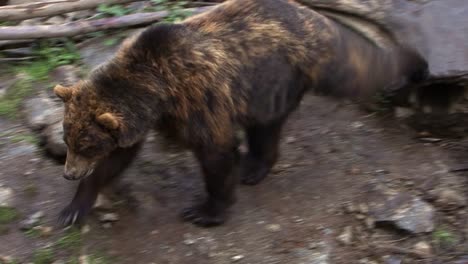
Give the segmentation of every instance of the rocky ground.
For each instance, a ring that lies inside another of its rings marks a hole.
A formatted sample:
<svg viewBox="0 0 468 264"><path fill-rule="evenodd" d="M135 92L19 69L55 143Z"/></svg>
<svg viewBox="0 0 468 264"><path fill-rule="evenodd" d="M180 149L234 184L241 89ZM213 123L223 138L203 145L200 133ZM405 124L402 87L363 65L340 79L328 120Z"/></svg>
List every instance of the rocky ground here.
<svg viewBox="0 0 468 264"><path fill-rule="evenodd" d="M62 229L55 224L57 214L70 201L77 184L62 178L63 164L52 157L63 156L65 149L61 141L60 106L48 87L37 87L36 96L22 103L22 115L15 119L0 118L0 263L178 263L201 263L205 264L240 263L336 264L363 263L372 264L437 263L468 264L467 172L452 170L467 168L468 143L466 136L465 113L443 118L443 123L434 118L417 123L359 111L355 105L308 95L286 126L281 146L282 156L271 175L258 186L239 186L237 204L232 208L230 220L223 226L205 229L180 221L177 213L193 199L193 194L204 194L200 172L190 153L162 152L156 136L152 135L135 163L126 173L116 192L108 192L100 200L87 224L81 229ZM464 45L468 35L467 8L459 4L465 0L448 0L415 5L409 12L415 18L426 19L426 31L443 35L445 40L435 39L432 43L440 45L428 53L434 69L442 71L462 66L467 69L468 52ZM101 62L114 51L112 45L103 45L107 36L92 39L79 46L81 56L88 69ZM75 65L66 65L52 71L50 75L54 82L71 83L79 78L81 70ZM5 88L15 76L1 75L0 84ZM443 12L449 12L450 18L444 22L436 19ZM441 48L448 42L452 51ZM453 119L449 128L445 122Z"/></svg>

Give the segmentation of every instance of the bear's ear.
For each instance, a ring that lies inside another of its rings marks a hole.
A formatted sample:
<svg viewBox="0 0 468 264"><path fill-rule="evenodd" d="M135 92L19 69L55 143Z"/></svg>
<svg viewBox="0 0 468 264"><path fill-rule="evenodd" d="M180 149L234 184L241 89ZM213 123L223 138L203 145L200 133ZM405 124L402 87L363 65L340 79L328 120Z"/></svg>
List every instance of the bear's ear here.
<svg viewBox="0 0 468 264"><path fill-rule="evenodd" d="M60 98L63 102L66 102L70 100L72 96L72 92L73 92L71 88L68 88L61 85L56 85L54 88L54 92L56 96Z"/></svg>
<svg viewBox="0 0 468 264"><path fill-rule="evenodd" d="M109 129L114 130L120 127L120 122L118 118L115 115L111 113L105 113L98 116L97 115L97 120L100 124Z"/></svg>

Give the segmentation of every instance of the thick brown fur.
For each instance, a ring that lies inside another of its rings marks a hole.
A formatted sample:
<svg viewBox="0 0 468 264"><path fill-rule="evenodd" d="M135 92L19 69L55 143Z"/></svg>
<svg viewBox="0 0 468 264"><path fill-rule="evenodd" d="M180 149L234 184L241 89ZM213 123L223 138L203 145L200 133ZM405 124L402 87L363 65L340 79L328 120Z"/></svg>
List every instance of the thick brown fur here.
<svg viewBox="0 0 468 264"><path fill-rule="evenodd" d="M179 24L153 26L125 41L114 58L94 70L87 79L70 88L69 98L60 87L55 90L65 102L64 130L68 151L65 178L82 180L74 200L61 214L63 224L70 224L83 219L90 210L99 190L123 171L130 163L148 132L154 128L174 141L192 150L200 163L205 180L208 195L207 200L184 211L183 218L203 226L219 225L225 221L227 208L235 201L236 171L239 159L235 134L236 127L243 127L247 133L249 152L243 159L240 173L244 184L256 184L266 176L278 158L278 145L282 126L291 111L295 109L306 91L357 98L365 97L377 87L393 85L395 80L409 82L427 70L424 61L411 51L397 46L390 50L383 50L345 27L308 8L288 0L232 0L224 3L213 10L190 18Z"/></svg>

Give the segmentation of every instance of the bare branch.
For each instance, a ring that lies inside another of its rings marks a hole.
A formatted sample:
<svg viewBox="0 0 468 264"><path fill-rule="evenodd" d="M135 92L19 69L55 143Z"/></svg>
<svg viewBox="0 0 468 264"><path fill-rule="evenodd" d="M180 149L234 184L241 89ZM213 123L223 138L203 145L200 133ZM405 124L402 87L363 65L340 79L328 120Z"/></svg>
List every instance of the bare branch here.
<svg viewBox="0 0 468 264"><path fill-rule="evenodd" d="M69 37L97 31L147 24L157 21L169 15L169 11L161 11L159 12L139 13L117 17L83 21L77 21L60 25L49 25L27 26L14 26L0 27L0 40L36 39L44 38ZM213 8L211 5L206 7L192 8L184 9L184 10L193 14L198 14Z"/></svg>
<svg viewBox="0 0 468 264"><path fill-rule="evenodd" d="M138 1L140 0L56 0L58 1L46 2L38 2L19 5L9 5L0 7L0 21L10 21L23 20L38 17L44 17L82 10L91 9L95 8L101 4L121 4Z"/></svg>

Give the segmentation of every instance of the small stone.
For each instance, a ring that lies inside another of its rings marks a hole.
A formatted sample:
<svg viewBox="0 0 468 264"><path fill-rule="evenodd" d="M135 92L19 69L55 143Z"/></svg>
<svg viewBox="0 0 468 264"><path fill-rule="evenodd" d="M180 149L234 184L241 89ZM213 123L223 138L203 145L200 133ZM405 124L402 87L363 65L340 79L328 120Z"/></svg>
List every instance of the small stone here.
<svg viewBox="0 0 468 264"><path fill-rule="evenodd" d="M108 210L112 209L112 202L105 196L101 194L99 194L94 205L94 208L98 210Z"/></svg>
<svg viewBox="0 0 468 264"><path fill-rule="evenodd" d="M111 222L107 222L103 224L102 223L102 227L105 229L109 229L112 228L112 223Z"/></svg>
<svg viewBox="0 0 468 264"><path fill-rule="evenodd" d="M237 262L243 259L244 259L245 256L243 255L236 255L231 258L231 259L233 262Z"/></svg>
<svg viewBox="0 0 468 264"><path fill-rule="evenodd" d="M81 230L81 234L85 234L89 233L91 229L89 225L84 225L86 226L83 226Z"/></svg>
<svg viewBox="0 0 468 264"><path fill-rule="evenodd" d="M266 226L266 229L269 231L273 232L277 232L281 231L281 226L278 224L270 224Z"/></svg>
<svg viewBox="0 0 468 264"><path fill-rule="evenodd" d="M184 234L184 238L185 238L183 242L186 245L192 245L196 243L196 239L193 238L191 234Z"/></svg>
<svg viewBox="0 0 468 264"><path fill-rule="evenodd" d="M317 248L318 246L319 245L315 242L312 242L308 244L308 249L312 250Z"/></svg>
<svg viewBox="0 0 468 264"><path fill-rule="evenodd" d="M394 114L396 118L401 118L401 119L410 117L411 116L415 113L414 112L411 108L400 107L396 107L395 110Z"/></svg>
<svg viewBox="0 0 468 264"><path fill-rule="evenodd" d="M359 209L360 213L365 214L367 214L369 212L369 208L365 203L361 203L360 205L359 203Z"/></svg>
<svg viewBox="0 0 468 264"><path fill-rule="evenodd" d="M31 219L36 219L38 220L44 217L44 215L45 215L43 211L39 211L30 216Z"/></svg>
<svg viewBox="0 0 468 264"><path fill-rule="evenodd" d="M13 198L13 189L6 187L0 185L0 207L10 207L12 206Z"/></svg>
<svg viewBox="0 0 468 264"><path fill-rule="evenodd" d="M32 228L35 230L38 230L41 236L45 237L49 237L52 233L53 232L53 228L49 226L37 226Z"/></svg>
<svg viewBox="0 0 468 264"><path fill-rule="evenodd" d="M153 230L153 232L152 230L150 234L152 235L156 235L160 233L159 230Z"/></svg>
<svg viewBox="0 0 468 264"><path fill-rule="evenodd" d="M365 219L367 217L363 214L357 214L355 215L356 219L361 220Z"/></svg>
<svg viewBox="0 0 468 264"><path fill-rule="evenodd" d="M102 222L115 222L119 221L119 217L118 214L114 213L105 213L107 214L102 214L99 219L101 223Z"/></svg>
<svg viewBox="0 0 468 264"><path fill-rule="evenodd" d="M436 202L437 205L446 210L452 210L465 207L466 205L466 200L464 196L460 193L452 189L444 189L437 192L436 197L437 197Z"/></svg>
<svg viewBox="0 0 468 264"><path fill-rule="evenodd" d="M443 140L439 138L435 138L425 137L423 138L419 138L420 141L427 143L437 143Z"/></svg>
<svg viewBox="0 0 468 264"><path fill-rule="evenodd" d="M355 211L356 213L356 209L353 203L346 203L344 207L346 212L350 214L354 213Z"/></svg>
<svg viewBox="0 0 468 264"><path fill-rule="evenodd" d="M287 137L286 138L286 143L288 143L288 144L296 142L297 140L295 137L291 136Z"/></svg>
<svg viewBox="0 0 468 264"><path fill-rule="evenodd" d="M360 169L356 167L352 167L350 171L350 172L352 175L356 175L361 173L361 170Z"/></svg>
<svg viewBox="0 0 468 264"><path fill-rule="evenodd" d="M351 123L351 127L357 129L362 128L364 125L362 122L358 121Z"/></svg>
<svg viewBox="0 0 468 264"><path fill-rule="evenodd" d="M402 264L402 258L398 256L391 255L387 255L382 258L383 259L383 263L386 264Z"/></svg>
<svg viewBox="0 0 468 264"><path fill-rule="evenodd" d="M352 227L350 226L346 226L342 234L340 234L337 238L337 240L345 245L350 245L352 241L353 232L352 231Z"/></svg>
<svg viewBox="0 0 468 264"><path fill-rule="evenodd" d="M427 257L431 255L431 246L426 242L422 241L420 242L419 242L413 246L413 250L422 256Z"/></svg>
<svg viewBox="0 0 468 264"><path fill-rule="evenodd" d="M367 217L365 220L365 224L368 229L372 229L375 228L375 219L374 219L371 217Z"/></svg>
<svg viewBox="0 0 468 264"><path fill-rule="evenodd" d="M37 212L30 216L26 219L22 221L21 221L19 225L21 230L29 230L33 228L38 225L41 219L44 215L44 212L40 211Z"/></svg>

